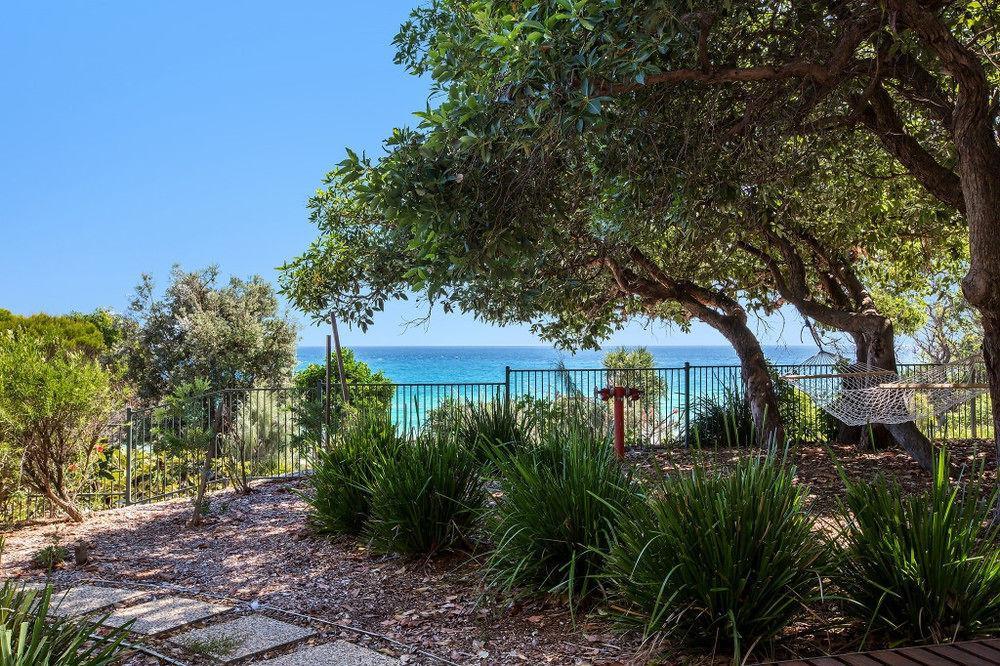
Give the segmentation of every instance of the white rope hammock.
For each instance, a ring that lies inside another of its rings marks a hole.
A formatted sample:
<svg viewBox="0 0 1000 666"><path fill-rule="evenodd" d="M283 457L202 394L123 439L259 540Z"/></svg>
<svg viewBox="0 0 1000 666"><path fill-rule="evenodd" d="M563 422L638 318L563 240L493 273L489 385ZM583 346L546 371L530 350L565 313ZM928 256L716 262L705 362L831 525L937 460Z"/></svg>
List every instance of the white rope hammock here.
<svg viewBox="0 0 1000 666"><path fill-rule="evenodd" d="M852 362L822 351L799 366L798 373L784 376L783 380L810 396L817 406L847 425L860 426L874 423L897 424L916 420L918 416L931 414L937 417L985 392L989 387L981 379L982 372L974 358L951 364L934 366L901 376L895 372L862 363Z"/></svg>

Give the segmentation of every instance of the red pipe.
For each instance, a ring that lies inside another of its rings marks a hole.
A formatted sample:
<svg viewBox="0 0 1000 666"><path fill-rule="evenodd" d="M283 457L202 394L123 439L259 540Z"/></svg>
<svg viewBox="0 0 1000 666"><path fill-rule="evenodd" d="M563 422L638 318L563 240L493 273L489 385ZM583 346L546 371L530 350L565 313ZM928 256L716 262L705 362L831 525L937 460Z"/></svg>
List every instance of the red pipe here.
<svg viewBox="0 0 1000 666"><path fill-rule="evenodd" d="M624 459L625 453L625 430L624 401L626 393L626 389L622 387L614 387L614 406L613 410L614 420L614 446L616 455L620 459Z"/></svg>

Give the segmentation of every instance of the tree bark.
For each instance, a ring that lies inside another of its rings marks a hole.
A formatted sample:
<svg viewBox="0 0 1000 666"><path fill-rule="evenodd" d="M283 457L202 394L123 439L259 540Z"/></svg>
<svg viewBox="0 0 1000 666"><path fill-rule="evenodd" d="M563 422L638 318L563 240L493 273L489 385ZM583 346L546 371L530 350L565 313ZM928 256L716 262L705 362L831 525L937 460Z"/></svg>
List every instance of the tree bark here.
<svg viewBox="0 0 1000 666"><path fill-rule="evenodd" d="M747 325L745 318L729 315L712 325L723 334L732 345L740 360L741 378L745 387L747 399L753 416L758 443L765 445L783 445L785 440L784 426L781 416L772 377L764 353L758 340Z"/></svg>
<svg viewBox="0 0 1000 666"><path fill-rule="evenodd" d="M49 500L51 504L57 507L67 515L72 522L79 523L84 523L84 518L83 514L77 506L70 500L61 496L50 487L46 487L42 494Z"/></svg>

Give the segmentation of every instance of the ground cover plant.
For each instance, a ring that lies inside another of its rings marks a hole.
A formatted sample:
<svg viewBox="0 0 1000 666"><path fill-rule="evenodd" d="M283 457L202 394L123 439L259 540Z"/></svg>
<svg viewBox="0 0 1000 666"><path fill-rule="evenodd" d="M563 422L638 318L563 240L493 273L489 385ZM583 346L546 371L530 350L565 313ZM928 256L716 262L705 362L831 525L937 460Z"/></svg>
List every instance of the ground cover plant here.
<svg viewBox="0 0 1000 666"><path fill-rule="evenodd" d="M403 443L390 424L381 419L369 418L355 421L336 439L331 447L322 449L317 452L313 466L314 473L309 477L310 493L306 495L311 507L309 519L314 529L321 533L359 535L367 523L371 512L371 488L374 481L376 467L383 458L392 459Z"/></svg>
<svg viewBox="0 0 1000 666"><path fill-rule="evenodd" d="M845 479L847 490L842 508L844 548L839 557L838 582L848 600L844 609L875 631L908 641L940 642L1000 632L1000 526L989 521L998 494L988 492L977 482L951 482L947 452L940 452L936 456L931 487L922 493L906 495L896 481L880 475L866 484Z"/></svg>
<svg viewBox="0 0 1000 666"><path fill-rule="evenodd" d="M489 559L487 577L490 585L501 590L566 594L571 605L584 598L597 587L606 555L614 540L618 513L629 510L639 499L639 488L630 471L615 458L610 443L584 424L564 422L543 431L539 447L499 460L501 488L490 527L495 548Z"/></svg>
<svg viewBox="0 0 1000 666"><path fill-rule="evenodd" d="M700 396L694 406L690 425L693 441L700 446L713 447L730 445L737 446L750 446L756 441L754 421L749 402L743 398L737 390L725 386L720 396Z"/></svg>
<svg viewBox="0 0 1000 666"><path fill-rule="evenodd" d="M417 555L432 555L469 541L482 516L486 500L486 493L480 472L481 466L474 453L455 436L444 433L429 433L403 444L390 453L382 452L375 463L370 486L371 510L365 533L375 551Z"/></svg>
<svg viewBox="0 0 1000 666"><path fill-rule="evenodd" d="M21 588L9 580L0 587L0 666L105 666L116 663L123 649L122 643L128 632L130 625L115 630L100 640L93 640L91 626L88 622L58 618L49 613L53 596L57 594L49 586L40 591Z"/></svg>
<svg viewBox="0 0 1000 666"><path fill-rule="evenodd" d="M806 603L815 599L828 566L827 545L816 535L813 518L805 507L806 489L795 484L795 471L777 451L773 450L740 460L733 469L720 474L697 462L691 472L672 475L648 492L648 501L623 516L608 562L608 574L626 605L625 620L642 624L647 632L662 632L703 645L731 650L735 661L761 643L772 639L802 611Z"/></svg>
<svg viewBox="0 0 1000 666"><path fill-rule="evenodd" d="M509 455L524 449L530 445L535 424L535 420L529 410L521 408L517 403L497 400L489 403L471 405L461 416L457 434L460 440L473 450L478 459L484 463L491 463L497 455Z"/></svg>

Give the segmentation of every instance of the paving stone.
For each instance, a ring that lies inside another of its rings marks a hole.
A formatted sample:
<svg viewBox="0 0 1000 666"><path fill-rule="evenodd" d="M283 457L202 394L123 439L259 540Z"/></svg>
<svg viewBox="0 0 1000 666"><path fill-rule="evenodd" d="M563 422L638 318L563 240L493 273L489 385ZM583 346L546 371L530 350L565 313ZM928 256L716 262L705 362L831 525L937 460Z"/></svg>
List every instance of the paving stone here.
<svg viewBox="0 0 1000 666"><path fill-rule="evenodd" d="M213 604L191 599L167 596L134 606L119 609L110 614L104 624L115 627L121 626L130 621L135 620L131 630L137 633L149 635L162 633L231 610L230 606Z"/></svg>
<svg viewBox="0 0 1000 666"><path fill-rule="evenodd" d="M262 615L246 615L227 622L215 624L178 635L169 640L194 652L205 653L225 663L286 645L315 634L310 629L287 623Z"/></svg>
<svg viewBox="0 0 1000 666"><path fill-rule="evenodd" d="M132 601L149 595L149 592L107 587L100 587L89 585L81 585L64 592L60 591L53 592L51 600L52 613L62 616L74 616L87 614Z"/></svg>
<svg viewBox="0 0 1000 666"><path fill-rule="evenodd" d="M337 642L301 649L283 656L265 661L252 662L260 666L397 666L400 661L369 649L342 641Z"/></svg>

